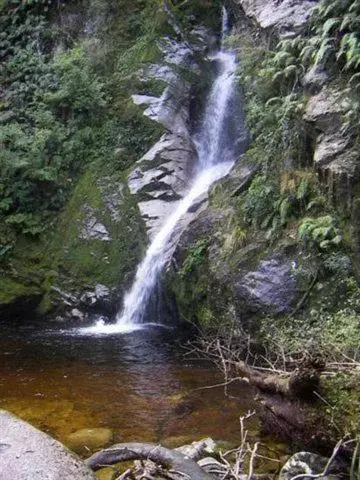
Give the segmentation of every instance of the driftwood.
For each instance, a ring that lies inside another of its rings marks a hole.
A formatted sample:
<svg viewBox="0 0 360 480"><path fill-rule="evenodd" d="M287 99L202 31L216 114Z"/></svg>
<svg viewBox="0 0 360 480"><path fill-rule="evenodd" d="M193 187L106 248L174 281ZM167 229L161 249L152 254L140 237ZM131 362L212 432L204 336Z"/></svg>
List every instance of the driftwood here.
<svg viewBox="0 0 360 480"><path fill-rule="evenodd" d="M314 391L318 386L322 367L315 364L305 364L294 370L291 374L284 372L283 374L276 372L263 372L250 367L240 360L237 364L237 369L246 374L250 384L256 387L262 392L272 394L279 394L285 397L294 398L305 398L312 397Z"/></svg>
<svg viewBox="0 0 360 480"><path fill-rule="evenodd" d="M119 462L137 460L150 460L167 468L180 473L192 480L214 480L214 477L203 470L200 467L195 461L176 451L151 443L124 443L115 445L106 449L99 451L86 460L85 462L91 469L95 471L106 466L115 464Z"/></svg>

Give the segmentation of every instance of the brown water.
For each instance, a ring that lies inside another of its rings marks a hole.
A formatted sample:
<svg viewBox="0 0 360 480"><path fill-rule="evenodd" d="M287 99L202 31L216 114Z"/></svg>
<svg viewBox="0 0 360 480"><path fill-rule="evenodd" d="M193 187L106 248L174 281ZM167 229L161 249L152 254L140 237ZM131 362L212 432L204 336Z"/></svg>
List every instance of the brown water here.
<svg viewBox="0 0 360 480"><path fill-rule="evenodd" d="M65 331L39 329L20 326L9 329L2 328L0 359L0 407L12 412L65 443L67 435L81 428L109 427L114 431L115 441L151 441L167 443L184 443L208 436L238 444L240 435L239 416L256 407L253 400L254 393L245 383L231 391L238 398L226 398L222 388L203 389L208 386L223 382L222 378L212 366L184 358L184 352L178 344L181 337L176 330L153 329L135 332L130 334L100 337L78 336ZM247 425L253 437L261 437L257 418L253 417Z"/></svg>

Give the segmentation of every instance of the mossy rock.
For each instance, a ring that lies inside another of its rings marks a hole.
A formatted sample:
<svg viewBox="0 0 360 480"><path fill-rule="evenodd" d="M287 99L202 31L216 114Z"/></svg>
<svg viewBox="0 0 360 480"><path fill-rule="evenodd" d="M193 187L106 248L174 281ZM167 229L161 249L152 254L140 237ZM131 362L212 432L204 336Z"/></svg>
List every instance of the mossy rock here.
<svg viewBox="0 0 360 480"><path fill-rule="evenodd" d="M120 284L124 287L130 282L136 266L142 255L146 241L146 236L143 224L136 203L128 191L126 184L126 173L111 176L106 175L106 171L101 174L95 168L89 168L79 181L70 200L60 218L53 239L48 248L44 261L48 275L46 281L47 293L41 306L42 311L45 312L53 307L54 300L51 287L55 285L68 292L79 292L93 288L98 282L112 289ZM85 231L90 219L100 224L105 236L101 237L93 236Z"/></svg>

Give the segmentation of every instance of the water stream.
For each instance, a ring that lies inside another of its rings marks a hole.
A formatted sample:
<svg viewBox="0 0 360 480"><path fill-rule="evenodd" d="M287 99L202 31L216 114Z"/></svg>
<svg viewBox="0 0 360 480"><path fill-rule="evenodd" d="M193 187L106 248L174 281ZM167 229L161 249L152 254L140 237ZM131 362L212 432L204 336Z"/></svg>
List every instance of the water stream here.
<svg viewBox="0 0 360 480"><path fill-rule="evenodd" d="M118 312L116 324L107 325L102 319L93 326L81 329L82 334L102 334L127 333L141 329L150 324L146 322L146 313L150 298L155 290L160 274L170 259L181 229L181 220L197 199L207 192L210 186L229 172L234 164L235 156L234 148L229 143L226 134L226 124L228 107L235 90L234 82L236 67L235 55L223 48L210 58L217 66L218 72L209 95L201 129L194 139L198 154L198 163L195 176L187 194L178 204L149 246L144 259L138 267L133 285L124 298L122 309ZM224 10L222 39L226 34L228 22L225 8ZM161 318L157 318L156 323L161 324Z"/></svg>

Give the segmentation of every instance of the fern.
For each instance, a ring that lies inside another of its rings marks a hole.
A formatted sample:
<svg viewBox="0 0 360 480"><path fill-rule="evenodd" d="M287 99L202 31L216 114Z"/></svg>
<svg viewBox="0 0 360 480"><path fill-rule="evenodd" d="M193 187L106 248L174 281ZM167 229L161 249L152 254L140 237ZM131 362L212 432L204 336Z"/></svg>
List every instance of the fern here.
<svg viewBox="0 0 360 480"><path fill-rule="evenodd" d="M326 20L322 28L322 35L323 37L327 37L332 30L336 27L339 26L340 22L339 18L331 18L327 20Z"/></svg>
<svg viewBox="0 0 360 480"><path fill-rule="evenodd" d="M300 225L298 232L300 239L313 245L321 250L328 250L336 247L340 245L342 238L340 234L340 230L336 227L335 220L332 216L326 214L326 216L315 218L305 218Z"/></svg>
<svg viewBox="0 0 360 480"><path fill-rule="evenodd" d="M326 64L329 58L334 52L333 40L331 39L326 38L321 44L319 49L315 56L314 61L314 63L317 67L317 65Z"/></svg>
<svg viewBox="0 0 360 480"><path fill-rule="evenodd" d="M273 59L273 62L276 66L281 67L285 67L288 63L289 61L293 62L295 60L293 56L287 52L285 51L279 51L275 56Z"/></svg>

